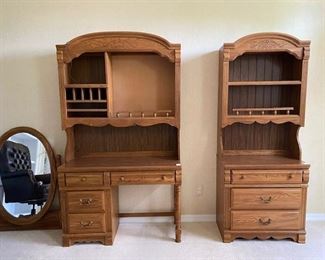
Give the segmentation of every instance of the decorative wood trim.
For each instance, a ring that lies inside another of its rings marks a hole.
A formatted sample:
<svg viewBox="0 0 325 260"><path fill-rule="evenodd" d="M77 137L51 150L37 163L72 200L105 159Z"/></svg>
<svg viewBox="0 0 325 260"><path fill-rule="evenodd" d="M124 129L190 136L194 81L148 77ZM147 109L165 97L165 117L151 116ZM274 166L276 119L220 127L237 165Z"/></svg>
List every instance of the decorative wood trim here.
<svg viewBox="0 0 325 260"><path fill-rule="evenodd" d="M225 57L225 61L231 61L235 59L239 56L246 52L275 52L284 51L290 53L298 59L302 59L304 55L304 47L308 47L310 43L309 41L302 41L290 35L281 33L259 33L246 36L239 39L233 43L224 43L224 49L227 49L227 53ZM306 58L309 56L306 51Z"/></svg>
<svg viewBox="0 0 325 260"><path fill-rule="evenodd" d="M64 46L64 55L63 59L65 63L69 63L72 59L77 57L86 52L99 52L103 51L116 52L154 52L160 55L160 56L168 58L171 62L175 62L175 49L179 49L180 45L170 43L161 37L152 34L136 32L99 32L97 33L92 33L83 35L75 38L68 42L66 45L57 45L57 49L61 50Z"/></svg>

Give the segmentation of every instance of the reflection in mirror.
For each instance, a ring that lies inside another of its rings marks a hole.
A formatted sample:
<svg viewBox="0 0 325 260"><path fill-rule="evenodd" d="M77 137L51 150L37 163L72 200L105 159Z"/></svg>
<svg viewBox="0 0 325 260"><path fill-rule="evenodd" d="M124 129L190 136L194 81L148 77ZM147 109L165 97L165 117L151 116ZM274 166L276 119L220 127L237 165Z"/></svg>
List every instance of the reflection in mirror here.
<svg viewBox="0 0 325 260"><path fill-rule="evenodd" d="M32 135L25 133L18 133L13 135L5 141L0 149L0 201L8 213L15 217L25 217L36 214L40 211L47 200L51 179L51 170L49 158L42 142Z"/></svg>

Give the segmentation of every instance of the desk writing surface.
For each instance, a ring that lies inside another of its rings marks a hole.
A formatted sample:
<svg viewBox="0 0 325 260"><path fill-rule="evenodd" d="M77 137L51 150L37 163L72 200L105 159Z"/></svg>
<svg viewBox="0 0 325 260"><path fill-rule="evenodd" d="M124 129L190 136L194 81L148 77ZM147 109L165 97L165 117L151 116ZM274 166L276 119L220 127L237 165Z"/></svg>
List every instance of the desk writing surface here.
<svg viewBox="0 0 325 260"><path fill-rule="evenodd" d="M143 157L84 157L72 160L64 164L58 168L60 172L89 171L124 171L163 170L180 170L181 168L180 161L174 157L158 156L147 156Z"/></svg>

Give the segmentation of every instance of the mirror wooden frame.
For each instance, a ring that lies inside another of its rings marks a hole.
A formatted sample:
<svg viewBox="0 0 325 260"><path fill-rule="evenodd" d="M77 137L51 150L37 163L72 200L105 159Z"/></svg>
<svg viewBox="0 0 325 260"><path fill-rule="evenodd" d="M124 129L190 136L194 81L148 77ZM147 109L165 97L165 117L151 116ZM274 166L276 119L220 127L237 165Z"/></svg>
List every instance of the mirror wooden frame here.
<svg viewBox="0 0 325 260"><path fill-rule="evenodd" d="M50 208L53 202L55 196L57 185L57 163L54 152L51 146L48 141L43 134L41 134L38 130L28 127L22 126L24 127L19 127L13 128L4 133L0 138L0 149L3 144L7 139L16 134L21 133L27 133L37 138L43 145L47 153L50 162L51 174L51 182L49 191L48 198L41 210L35 215L24 218L18 218L14 217L9 213L6 210L0 202L0 218L1 218L10 223L19 226L29 225L34 224L44 217Z"/></svg>

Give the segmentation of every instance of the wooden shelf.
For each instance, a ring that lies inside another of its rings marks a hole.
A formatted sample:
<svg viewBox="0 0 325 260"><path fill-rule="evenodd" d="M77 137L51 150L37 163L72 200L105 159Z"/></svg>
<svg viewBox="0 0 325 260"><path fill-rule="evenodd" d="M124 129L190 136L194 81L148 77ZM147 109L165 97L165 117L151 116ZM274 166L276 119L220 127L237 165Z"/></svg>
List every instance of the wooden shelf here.
<svg viewBox="0 0 325 260"><path fill-rule="evenodd" d="M113 117L120 118L148 118L164 117L168 117L173 116L172 112L174 111L170 110L158 110L156 111L119 111L115 113L114 113Z"/></svg>
<svg viewBox="0 0 325 260"><path fill-rule="evenodd" d="M261 168L265 168L265 164L269 168L278 168L282 169L287 168L308 168L309 165L302 161L298 159L291 158L287 156L275 155L228 155L223 157L225 168L234 168L238 167L250 169L249 168L257 169L261 167Z"/></svg>
<svg viewBox="0 0 325 260"><path fill-rule="evenodd" d="M69 103L107 103L107 100L66 100L68 104Z"/></svg>
<svg viewBox="0 0 325 260"><path fill-rule="evenodd" d="M68 112L105 112L108 110L106 109L67 109Z"/></svg>
<svg viewBox="0 0 325 260"><path fill-rule="evenodd" d="M228 85L231 86L255 86L278 85L300 85L301 83L301 81L297 80L291 80L289 81L232 81L228 82Z"/></svg>
<svg viewBox="0 0 325 260"><path fill-rule="evenodd" d="M253 112L260 112L262 116L263 114L264 116L265 112L273 112L275 116L276 115L277 115L279 111L281 111L279 112L285 111L288 116L291 113L289 112L294 110L294 108L292 107L274 107L272 108L233 108L232 111L237 113L236 114L237 116L240 115L240 112L248 112L248 115L251 116L253 115Z"/></svg>
<svg viewBox="0 0 325 260"><path fill-rule="evenodd" d="M230 115L227 117L228 121L228 125L230 125L234 123L246 123L248 124L256 122L262 124L266 124L270 122L272 122L278 124L289 122L296 124L300 124L300 116L298 115L290 115L284 114L286 115L282 115L276 114L278 115L267 114L269 115Z"/></svg>
<svg viewBox="0 0 325 260"><path fill-rule="evenodd" d="M64 88L107 88L107 84L105 83L101 84L66 84L65 83Z"/></svg>
<svg viewBox="0 0 325 260"><path fill-rule="evenodd" d="M175 157L159 156L140 156L130 157L132 156L118 157L114 156L110 157L108 156L104 157L90 156L78 158L71 161L61 166L60 167L60 171L68 172L74 170L82 171L84 170L99 171L122 170L147 170L180 169L180 162Z"/></svg>

